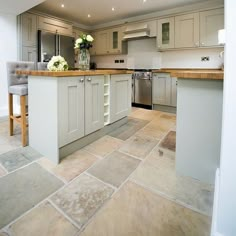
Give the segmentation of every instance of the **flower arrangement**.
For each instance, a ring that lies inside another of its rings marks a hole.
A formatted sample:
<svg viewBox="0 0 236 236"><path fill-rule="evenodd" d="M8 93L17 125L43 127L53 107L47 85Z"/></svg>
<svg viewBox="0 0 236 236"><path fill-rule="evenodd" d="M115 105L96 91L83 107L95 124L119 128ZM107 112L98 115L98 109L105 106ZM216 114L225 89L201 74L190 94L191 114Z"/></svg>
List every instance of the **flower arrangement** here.
<svg viewBox="0 0 236 236"><path fill-rule="evenodd" d="M53 56L49 62L47 66L47 67L49 71L64 71L68 70L68 64L63 57L59 55L60 56Z"/></svg>
<svg viewBox="0 0 236 236"><path fill-rule="evenodd" d="M92 36L90 35L83 34L83 35L78 38L75 42L75 47L73 48L78 49L88 49L92 47L92 43L94 40Z"/></svg>

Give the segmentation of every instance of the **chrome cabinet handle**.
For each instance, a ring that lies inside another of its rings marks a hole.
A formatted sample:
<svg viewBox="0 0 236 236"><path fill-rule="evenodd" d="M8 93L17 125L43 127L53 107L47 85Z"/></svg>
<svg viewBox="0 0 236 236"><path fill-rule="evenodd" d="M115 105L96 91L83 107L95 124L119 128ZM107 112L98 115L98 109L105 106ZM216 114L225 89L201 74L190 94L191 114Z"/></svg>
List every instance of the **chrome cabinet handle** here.
<svg viewBox="0 0 236 236"><path fill-rule="evenodd" d="M91 82L91 78L88 78L87 81L90 82Z"/></svg>
<svg viewBox="0 0 236 236"><path fill-rule="evenodd" d="M82 79L81 77L80 82L83 83L84 81L83 77Z"/></svg>

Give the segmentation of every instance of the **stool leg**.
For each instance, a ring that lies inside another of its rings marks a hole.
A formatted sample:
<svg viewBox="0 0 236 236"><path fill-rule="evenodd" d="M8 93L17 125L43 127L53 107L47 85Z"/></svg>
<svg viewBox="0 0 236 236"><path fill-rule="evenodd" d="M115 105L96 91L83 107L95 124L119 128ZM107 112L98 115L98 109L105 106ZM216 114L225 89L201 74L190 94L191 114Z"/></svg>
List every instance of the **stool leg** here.
<svg viewBox="0 0 236 236"><path fill-rule="evenodd" d="M8 95L9 99L8 103L9 101L8 107L9 105L9 130L10 136L13 136L13 118L12 120L13 112L13 95L11 94Z"/></svg>
<svg viewBox="0 0 236 236"><path fill-rule="evenodd" d="M27 143L26 132L27 134L26 129L26 96L20 96L21 113L21 131L22 141L22 145L23 147L26 146Z"/></svg>

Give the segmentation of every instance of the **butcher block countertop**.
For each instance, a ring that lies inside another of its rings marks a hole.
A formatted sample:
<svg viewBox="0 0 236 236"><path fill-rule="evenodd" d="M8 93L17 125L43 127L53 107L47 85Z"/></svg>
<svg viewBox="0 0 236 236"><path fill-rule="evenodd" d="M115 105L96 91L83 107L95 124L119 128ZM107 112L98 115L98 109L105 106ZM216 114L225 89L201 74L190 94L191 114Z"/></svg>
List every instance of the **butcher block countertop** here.
<svg viewBox="0 0 236 236"><path fill-rule="evenodd" d="M31 70L29 71L20 70L15 73L19 74L35 76L55 77L61 77L80 76L84 76L103 75L107 75L124 74L132 74L132 71L126 70L93 70L83 71L77 70L61 71L62 72L49 71Z"/></svg>
<svg viewBox="0 0 236 236"><path fill-rule="evenodd" d="M183 79L197 79L216 80L223 80L224 76L224 71L219 69L159 69L157 70L153 70L154 73L170 73L171 77L175 77Z"/></svg>
<svg viewBox="0 0 236 236"><path fill-rule="evenodd" d="M20 74L35 76L56 77L60 77L81 76L106 75L125 74L131 74L135 71L131 70L125 69L99 69L97 70L90 70L86 71L74 70L58 72L50 71L39 71L35 70L29 71L20 70L15 73ZM183 79L196 79L217 80L223 80L224 76L224 71L219 69L168 69L162 68L164 69L153 69L152 72L155 73L170 73L171 77L175 77Z"/></svg>

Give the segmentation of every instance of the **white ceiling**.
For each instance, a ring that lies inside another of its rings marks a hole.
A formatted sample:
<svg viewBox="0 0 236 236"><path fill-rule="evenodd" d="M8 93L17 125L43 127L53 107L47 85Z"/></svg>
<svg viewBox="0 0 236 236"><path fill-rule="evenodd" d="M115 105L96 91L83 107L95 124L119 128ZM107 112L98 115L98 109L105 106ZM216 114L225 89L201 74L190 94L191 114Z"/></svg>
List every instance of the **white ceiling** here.
<svg viewBox="0 0 236 236"><path fill-rule="evenodd" d="M0 12L5 13L17 15L22 13L39 4L45 0L16 0L2 0L1 3Z"/></svg>
<svg viewBox="0 0 236 236"><path fill-rule="evenodd" d="M65 19L82 24L90 26L95 25L101 24L107 22L145 14L177 7L182 6L193 3L203 2L207 2L207 0L147 0L144 3L143 0L47 0L33 9L36 10ZM111 11L112 7L114 7L116 11ZM64 8L61 7L61 4L64 4ZM88 14L92 15L88 18Z"/></svg>

